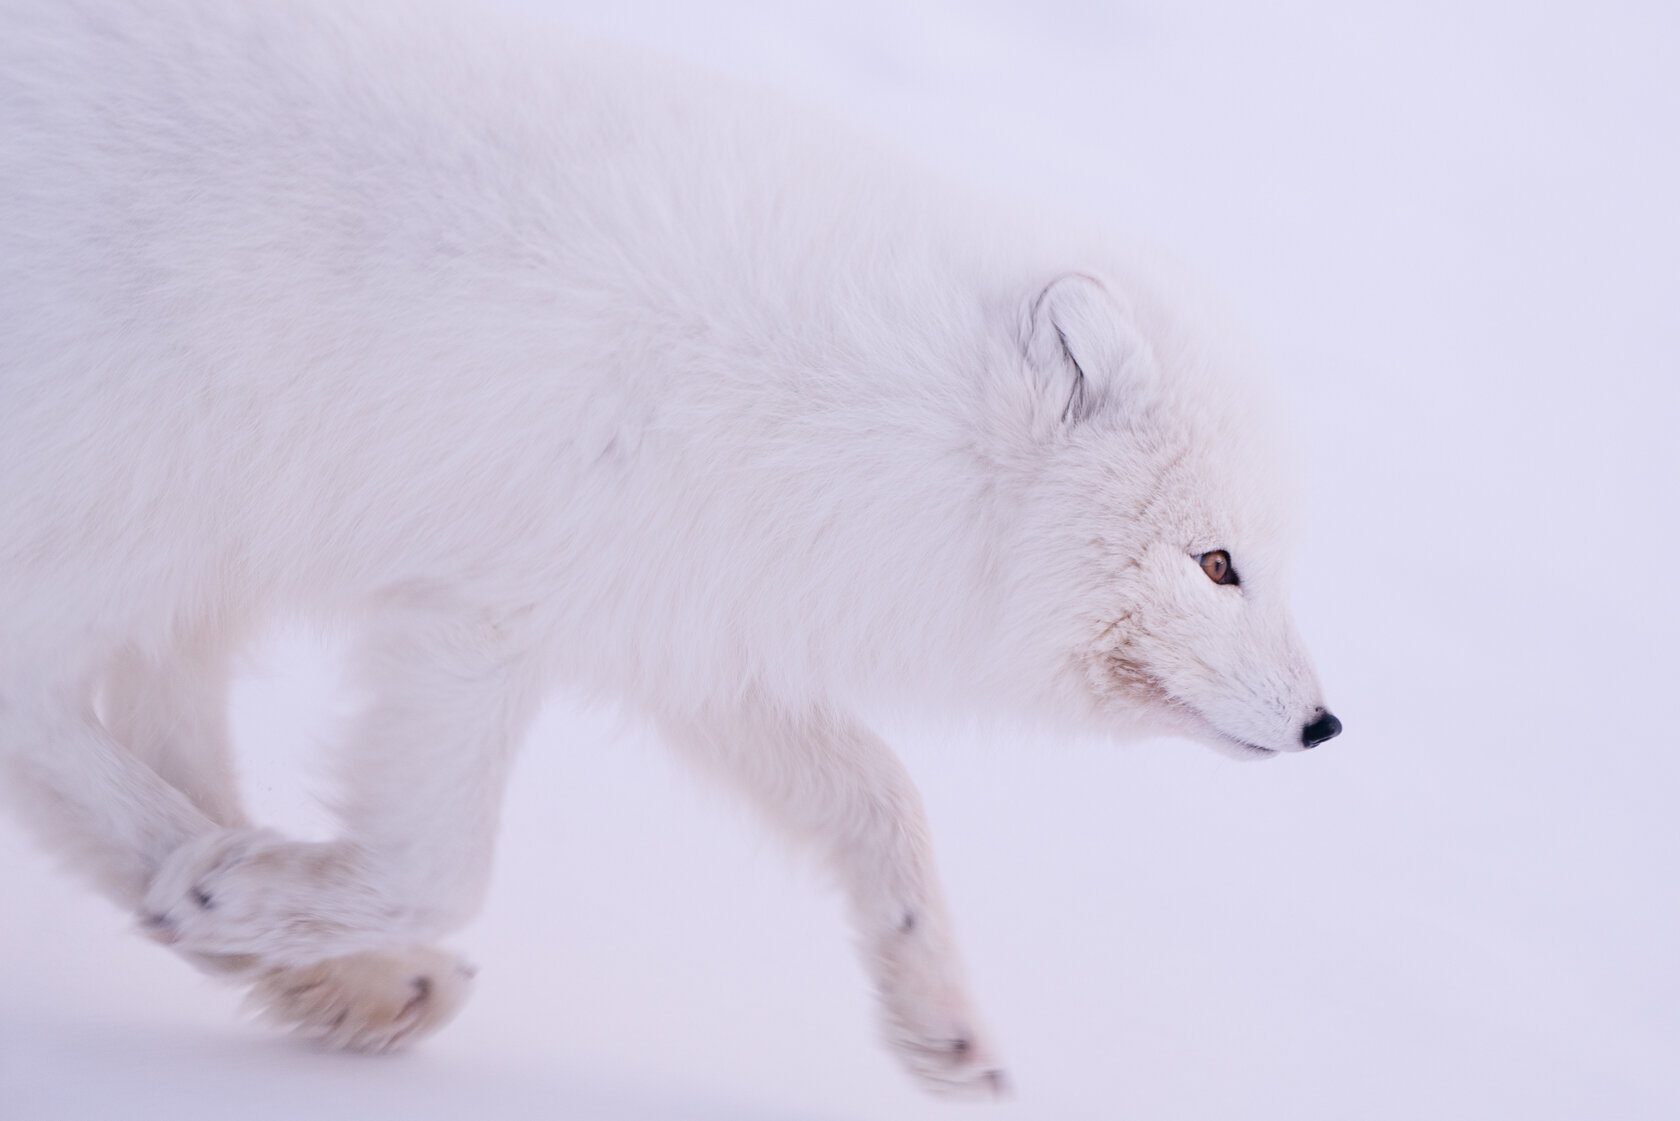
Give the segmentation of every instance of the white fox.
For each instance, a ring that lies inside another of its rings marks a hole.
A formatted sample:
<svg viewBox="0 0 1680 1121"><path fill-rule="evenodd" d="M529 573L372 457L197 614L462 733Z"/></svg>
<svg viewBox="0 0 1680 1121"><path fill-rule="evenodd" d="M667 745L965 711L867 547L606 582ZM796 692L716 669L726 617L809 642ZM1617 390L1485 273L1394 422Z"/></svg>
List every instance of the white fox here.
<svg viewBox="0 0 1680 1121"><path fill-rule="evenodd" d="M892 752L855 715L869 705L918 703L1118 736L1171 731L1252 756L1307 748L1339 732L1286 610L1287 510L1245 381L1132 260L1028 215L969 204L797 116L646 61L473 15L309 2L4 0L0 19L0 780L23 819L163 943L250 986L278 1018L344 1046L383 1050L438 1027L459 1006L469 979L434 943L481 905L508 763L544 695L562 688L642 716L829 864L846 894L893 1048L930 1087L990 1092L1001 1085L998 1060L969 1001L917 794ZM252 826L236 792L225 711L231 663L253 634L292 618L352 623L367 704L346 744L337 840L305 844Z"/></svg>

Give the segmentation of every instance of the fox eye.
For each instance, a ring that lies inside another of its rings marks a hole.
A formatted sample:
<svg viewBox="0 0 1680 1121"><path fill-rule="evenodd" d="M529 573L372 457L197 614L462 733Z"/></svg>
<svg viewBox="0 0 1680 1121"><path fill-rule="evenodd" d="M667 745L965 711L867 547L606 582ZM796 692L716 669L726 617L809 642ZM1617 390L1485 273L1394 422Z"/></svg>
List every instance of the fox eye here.
<svg viewBox="0 0 1680 1121"><path fill-rule="evenodd" d="M1239 580L1230 560L1229 554L1222 549L1203 554L1197 558L1201 567L1210 580L1217 584L1226 585L1238 585Z"/></svg>

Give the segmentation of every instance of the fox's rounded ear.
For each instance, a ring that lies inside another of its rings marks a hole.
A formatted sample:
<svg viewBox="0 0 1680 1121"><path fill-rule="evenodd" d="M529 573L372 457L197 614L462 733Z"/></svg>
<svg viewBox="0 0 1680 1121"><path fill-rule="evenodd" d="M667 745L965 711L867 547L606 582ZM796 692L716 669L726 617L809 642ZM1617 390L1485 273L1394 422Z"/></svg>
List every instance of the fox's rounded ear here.
<svg viewBox="0 0 1680 1121"><path fill-rule="evenodd" d="M1099 280L1087 274L1069 273L1054 280L1030 301L1025 313L1022 336L1025 362L1045 419L1064 425L1078 425L1115 404L1128 376L1138 376L1148 359L1147 347L1126 306Z"/></svg>

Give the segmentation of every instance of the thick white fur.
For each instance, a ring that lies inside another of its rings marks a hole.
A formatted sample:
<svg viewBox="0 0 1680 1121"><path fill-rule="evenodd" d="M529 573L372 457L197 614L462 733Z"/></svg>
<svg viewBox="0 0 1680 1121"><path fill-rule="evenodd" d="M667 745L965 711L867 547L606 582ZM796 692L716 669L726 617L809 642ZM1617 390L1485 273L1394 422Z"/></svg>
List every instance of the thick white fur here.
<svg viewBox="0 0 1680 1121"><path fill-rule="evenodd" d="M966 995L916 793L894 755L854 715L863 705L908 702L1023 714L1068 729L1178 731L1239 752L1292 750L1323 701L1285 608L1286 521L1242 380L1122 255L1054 233L1032 214L987 212L758 97L489 19L330 3L4 1L0 23L0 761L21 815L162 941L248 983L279 1017L348 1046L385 1047L436 1026L464 996L465 973L423 944L456 928L480 905L507 763L544 693L561 686L638 712L827 860L847 894L894 1046L931 1085L995 1088L998 1069ZM354 624L370 703L345 750L340 840L309 845L251 828L234 787L224 708L230 660L260 628L297 617ZM1242 585L1215 586L1195 556L1228 549Z"/></svg>

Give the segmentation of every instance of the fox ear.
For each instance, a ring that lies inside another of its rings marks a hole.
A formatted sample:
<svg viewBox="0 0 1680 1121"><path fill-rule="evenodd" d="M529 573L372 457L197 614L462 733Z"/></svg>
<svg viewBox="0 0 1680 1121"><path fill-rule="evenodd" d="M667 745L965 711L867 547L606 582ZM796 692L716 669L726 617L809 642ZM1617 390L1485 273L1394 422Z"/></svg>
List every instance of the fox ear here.
<svg viewBox="0 0 1680 1121"><path fill-rule="evenodd" d="M1073 272L1054 280L1029 303L1023 335L1025 362L1045 420L1065 426L1078 425L1115 403L1127 378L1138 375L1147 359L1147 346L1125 307L1098 278Z"/></svg>

